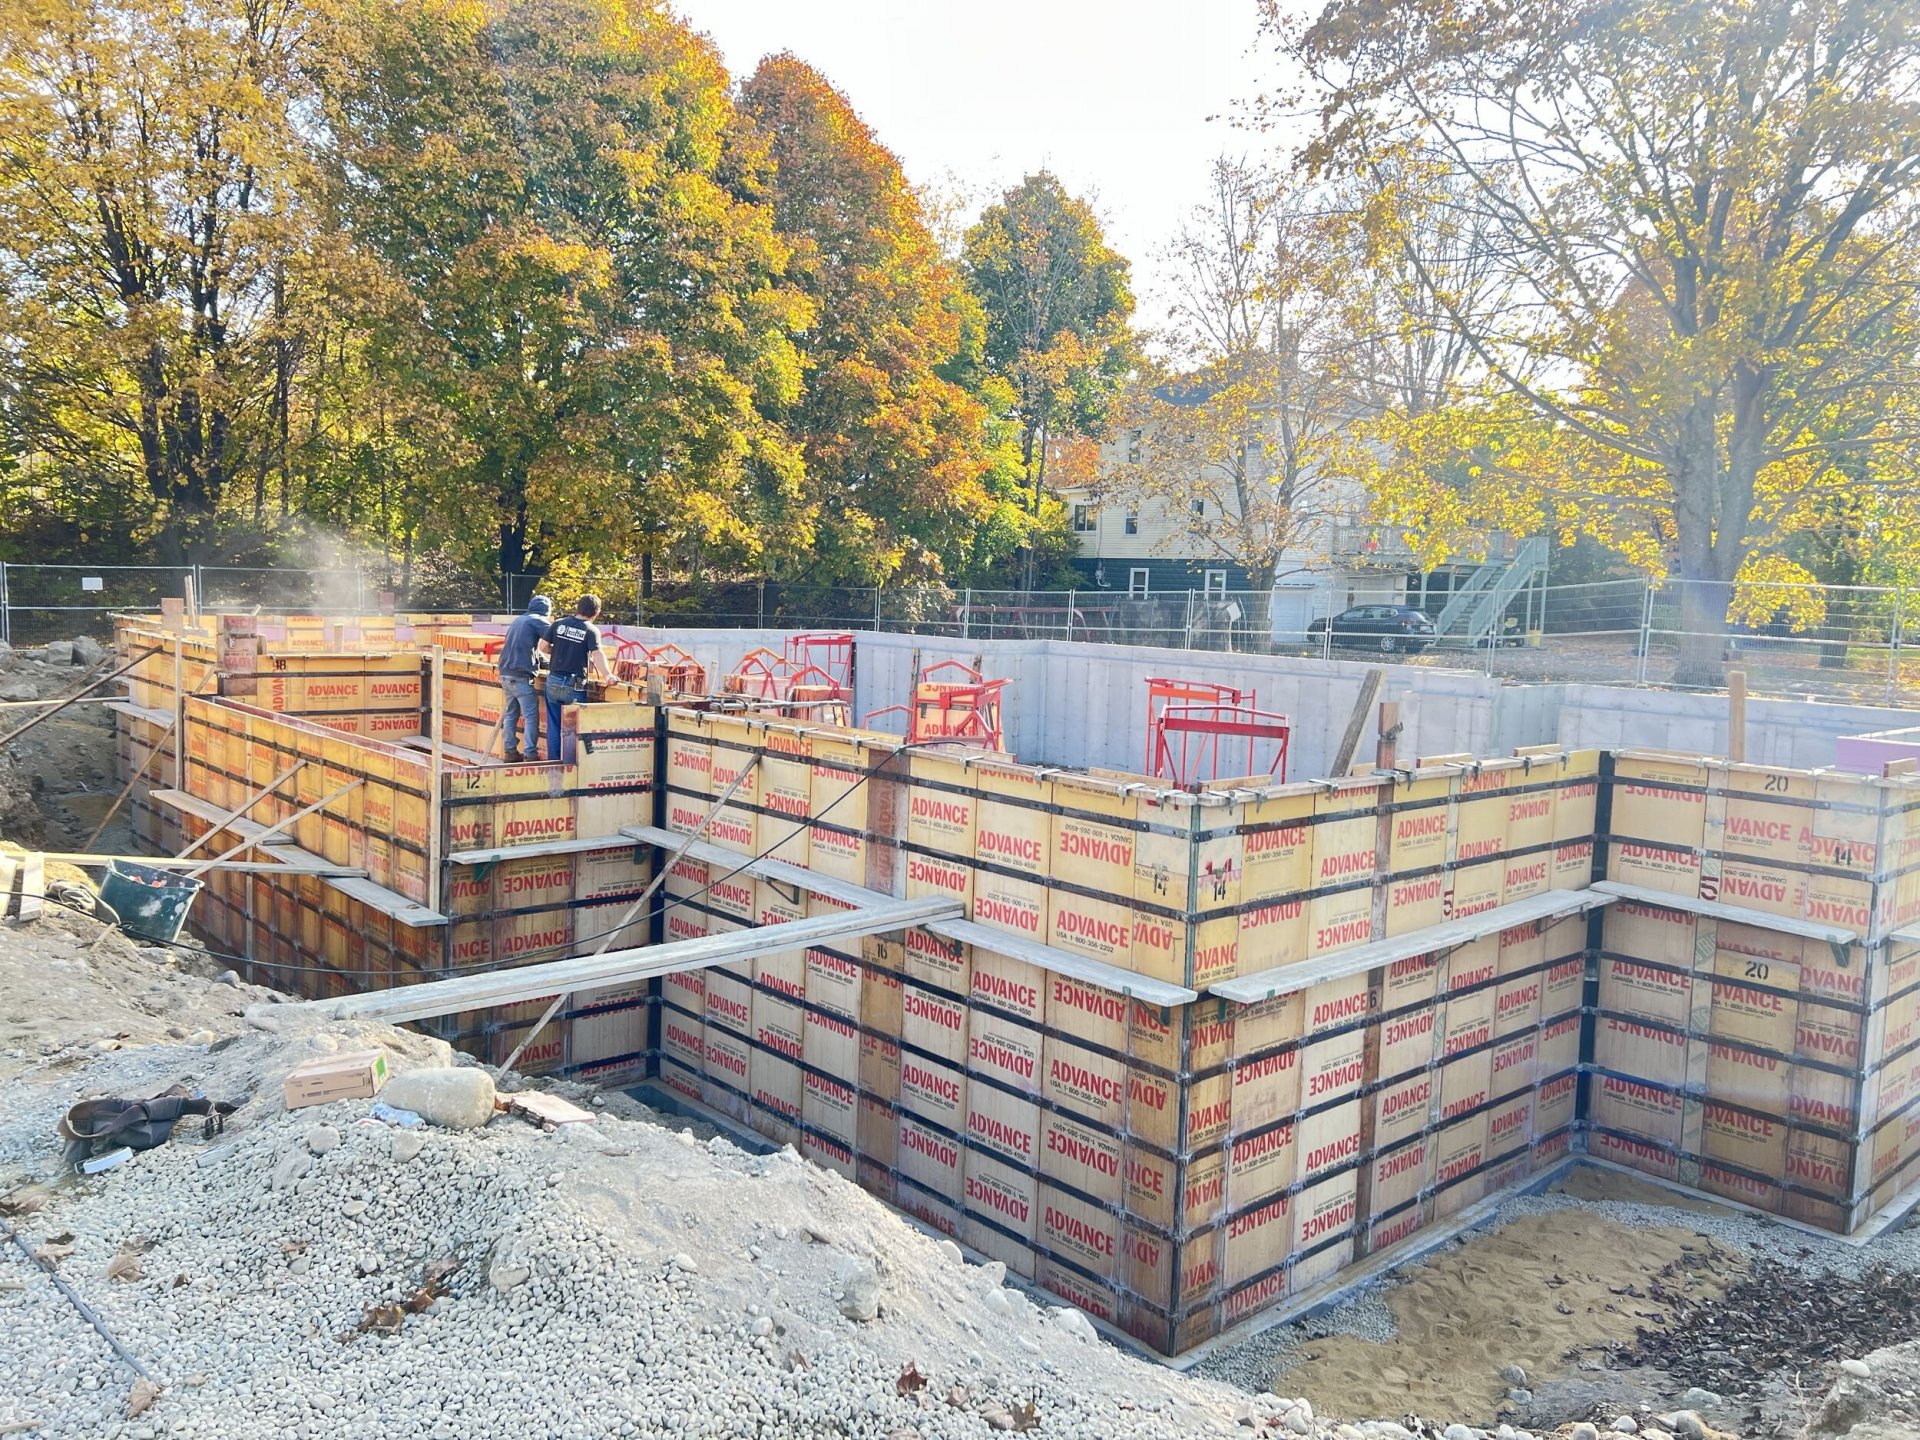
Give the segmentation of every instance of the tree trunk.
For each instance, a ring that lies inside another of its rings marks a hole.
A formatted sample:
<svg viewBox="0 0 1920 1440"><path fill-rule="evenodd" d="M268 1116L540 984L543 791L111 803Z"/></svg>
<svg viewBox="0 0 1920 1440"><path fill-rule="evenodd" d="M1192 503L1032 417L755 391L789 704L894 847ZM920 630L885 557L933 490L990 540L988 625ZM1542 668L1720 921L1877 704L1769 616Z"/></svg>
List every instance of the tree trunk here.
<svg viewBox="0 0 1920 1440"><path fill-rule="evenodd" d="M1675 578L1679 604L1678 659L1671 679L1676 686L1718 689L1724 682L1728 611L1732 595L1731 584L1740 567L1753 494L1753 473L1738 474L1738 462L1746 456L1752 437L1735 435L1723 456L1718 428L1720 409L1710 397L1697 402L1682 424L1673 482L1678 564ZM1737 405L1731 429L1740 430L1742 417Z"/></svg>

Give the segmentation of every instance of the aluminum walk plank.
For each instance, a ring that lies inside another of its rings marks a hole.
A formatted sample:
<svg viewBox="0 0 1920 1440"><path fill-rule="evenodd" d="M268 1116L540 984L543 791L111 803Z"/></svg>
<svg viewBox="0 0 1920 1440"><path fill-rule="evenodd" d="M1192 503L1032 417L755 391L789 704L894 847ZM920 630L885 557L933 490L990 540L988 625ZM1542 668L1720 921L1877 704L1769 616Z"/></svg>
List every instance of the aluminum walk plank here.
<svg viewBox="0 0 1920 1440"><path fill-rule="evenodd" d="M1055 973L1118 992L1156 1006L1187 1004L1200 998L1195 990L1117 967L961 918L925 922L921 927L947 939L986 950ZM850 882L826 877L790 862L751 858L703 840L686 846L686 858L713 865L722 865L851 905L871 906L890 902L891 897ZM623 827L622 835L672 851L688 840L684 834L650 826Z"/></svg>
<svg viewBox="0 0 1920 1440"><path fill-rule="evenodd" d="M1598 881L1593 888L1613 897L1648 906L1696 915L1839 945L1851 944L1862 938L1856 930L1761 911L1613 881Z"/></svg>
<svg viewBox="0 0 1920 1440"><path fill-rule="evenodd" d="M912 927L959 914L963 908L959 901L936 897L889 901L883 905L653 946L614 950L603 954L502 969L319 1000L300 1001L268 1007L278 1016L303 1010L334 1019L368 1019L397 1023L633 982L740 961L762 955Z"/></svg>
<svg viewBox="0 0 1920 1440"><path fill-rule="evenodd" d="M1524 924L1579 913L1612 903L1616 896L1591 889L1580 891L1556 890L1420 930L1334 952L1316 958L1218 982L1207 988L1210 994L1239 1004L1251 1004L1440 950L1451 949Z"/></svg>

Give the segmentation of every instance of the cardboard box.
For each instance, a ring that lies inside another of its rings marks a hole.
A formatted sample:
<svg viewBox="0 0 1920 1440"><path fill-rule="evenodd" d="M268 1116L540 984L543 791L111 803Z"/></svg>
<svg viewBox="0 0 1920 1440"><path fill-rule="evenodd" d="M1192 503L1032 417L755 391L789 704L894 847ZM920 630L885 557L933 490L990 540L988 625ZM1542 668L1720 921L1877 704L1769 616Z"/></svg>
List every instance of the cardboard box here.
<svg viewBox="0 0 1920 1440"><path fill-rule="evenodd" d="M295 1109L347 1099L366 1099L375 1096L388 1080L390 1072L386 1052L377 1050L318 1057L302 1063L287 1075L283 1086L286 1109Z"/></svg>

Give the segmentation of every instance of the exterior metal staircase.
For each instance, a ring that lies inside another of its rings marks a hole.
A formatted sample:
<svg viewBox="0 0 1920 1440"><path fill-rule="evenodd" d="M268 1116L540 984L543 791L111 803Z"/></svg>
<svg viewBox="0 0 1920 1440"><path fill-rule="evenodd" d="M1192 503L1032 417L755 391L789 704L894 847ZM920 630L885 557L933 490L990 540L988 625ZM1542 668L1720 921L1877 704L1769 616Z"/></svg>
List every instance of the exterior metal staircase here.
<svg viewBox="0 0 1920 1440"><path fill-rule="evenodd" d="M1437 642L1442 645L1478 646L1494 635L1510 602L1545 571L1549 554L1546 537L1532 536L1519 543L1505 558L1491 558L1473 571L1451 594L1434 621Z"/></svg>

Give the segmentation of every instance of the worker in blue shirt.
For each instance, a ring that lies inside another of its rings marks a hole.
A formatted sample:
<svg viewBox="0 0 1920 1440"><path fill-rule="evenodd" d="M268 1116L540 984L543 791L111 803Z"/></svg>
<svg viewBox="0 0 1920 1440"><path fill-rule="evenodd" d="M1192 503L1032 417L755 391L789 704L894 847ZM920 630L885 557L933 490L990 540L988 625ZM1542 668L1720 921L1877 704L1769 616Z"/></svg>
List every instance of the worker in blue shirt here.
<svg viewBox="0 0 1920 1440"><path fill-rule="evenodd" d="M539 759L539 708L534 689L535 649L546 640L552 606L548 596L533 595L525 612L510 623L499 658L499 676L504 699L501 725L505 759L509 762Z"/></svg>
<svg viewBox="0 0 1920 1440"><path fill-rule="evenodd" d="M600 611L600 601L592 593L580 596L574 615L553 622L541 647L548 657L548 672L545 691L548 728L548 760L560 760L561 717L564 707L585 699L585 681L589 671L604 682L613 681L612 671L601 649L600 631L593 621Z"/></svg>

